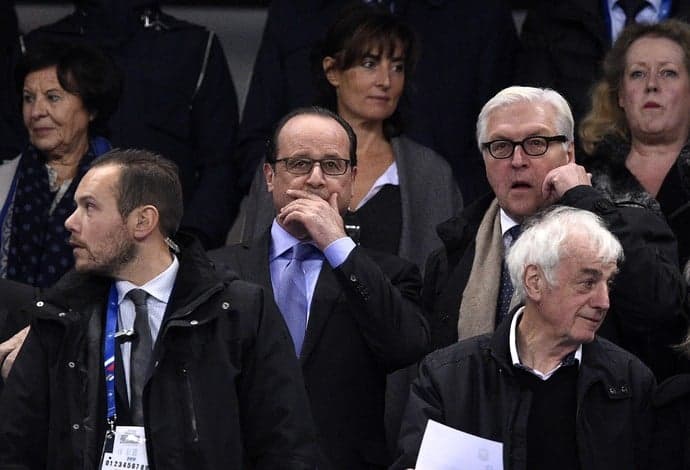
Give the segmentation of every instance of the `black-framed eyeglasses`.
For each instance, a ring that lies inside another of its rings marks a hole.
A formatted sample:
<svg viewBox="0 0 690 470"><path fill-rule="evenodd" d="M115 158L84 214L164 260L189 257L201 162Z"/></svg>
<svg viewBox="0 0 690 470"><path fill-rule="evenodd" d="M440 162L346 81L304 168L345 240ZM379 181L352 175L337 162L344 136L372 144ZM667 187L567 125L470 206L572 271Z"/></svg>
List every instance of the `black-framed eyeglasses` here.
<svg viewBox="0 0 690 470"><path fill-rule="evenodd" d="M489 142L482 143L482 147L487 150L494 159L505 159L510 158L513 154L516 146L521 146L525 154L531 157L539 157L545 154L548 150L551 142L557 142L564 143L569 139L564 135L558 135L554 136L530 136L521 141L514 141L503 139L494 140Z"/></svg>
<svg viewBox="0 0 690 470"><path fill-rule="evenodd" d="M337 158L325 158L316 160L314 159L303 157L293 157L289 158L276 159L276 163L283 162L287 171L292 174L299 175L305 175L311 173L315 164L319 165L323 173L330 176L339 176L345 174L351 161L345 159Z"/></svg>

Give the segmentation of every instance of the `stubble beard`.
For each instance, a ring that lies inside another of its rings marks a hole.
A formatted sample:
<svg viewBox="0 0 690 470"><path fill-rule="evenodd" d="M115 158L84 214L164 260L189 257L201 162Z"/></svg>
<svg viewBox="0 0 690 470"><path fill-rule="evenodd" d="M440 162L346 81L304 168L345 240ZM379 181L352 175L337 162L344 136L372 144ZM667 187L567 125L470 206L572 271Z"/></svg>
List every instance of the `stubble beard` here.
<svg viewBox="0 0 690 470"><path fill-rule="evenodd" d="M118 237L105 237L105 243L110 244L114 244L114 250L110 253L106 253L99 259L88 247L88 264L81 269L76 270L111 277L117 277L117 274L137 257L137 247L134 241L125 236Z"/></svg>

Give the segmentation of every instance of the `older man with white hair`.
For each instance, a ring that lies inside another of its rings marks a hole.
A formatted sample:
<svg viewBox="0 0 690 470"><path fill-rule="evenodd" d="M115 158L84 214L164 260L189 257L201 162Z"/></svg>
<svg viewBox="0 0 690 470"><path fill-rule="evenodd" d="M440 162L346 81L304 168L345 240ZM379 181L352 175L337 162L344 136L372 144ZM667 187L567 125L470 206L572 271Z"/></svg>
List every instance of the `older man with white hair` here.
<svg viewBox="0 0 690 470"><path fill-rule="evenodd" d="M477 141L483 156L487 177L493 192L465 208L462 213L440 225L437 230L444 246L430 256L425 272L424 303L427 311L434 350L459 340L494 331L519 303L504 263L506 249L519 235L522 221L544 208L557 204L588 210L602 217L611 231L620 239L628 261L621 268L620 283L611 296L611 312L600 334L637 355L661 378L675 372L674 354L668 346L681 340L685 334L687 321L683 309L685 286L678 267L676 244L673 234L662 218L643 208L617 205L591 186L590 175L575 161L573 116L566 100L555 90L514 86L500 91L483 106L477 121Z"/></svg>
<svg viewBox="0 0 690 470"><path fill-rule="evenodd" d="M432 353L422 362L419 378L413 383L399 441L403 454L392 468L406 468L414 466L423 433L430 419L471 434L503 443L504 469L631 469L646 468L652 417L649 398L656 384L652 373L638 358L596 335L609 309L609 290L623 255L622 245L607 229L600 218L588 211L561 206L554 208L524 224L523 233L510 250L507 265L518 297L525 304L493 333L471 338Z"/></svg>

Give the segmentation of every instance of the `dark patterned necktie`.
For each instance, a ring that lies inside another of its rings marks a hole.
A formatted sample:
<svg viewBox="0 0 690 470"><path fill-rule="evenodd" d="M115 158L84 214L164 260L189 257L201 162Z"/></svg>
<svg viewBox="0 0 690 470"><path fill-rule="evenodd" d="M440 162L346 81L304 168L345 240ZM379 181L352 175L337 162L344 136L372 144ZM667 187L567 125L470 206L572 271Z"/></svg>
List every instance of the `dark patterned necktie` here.
<svg viewBox="0 0 690 470"><path fill-rule="evenodd" d="M144 426L142 395L152 351L152 338L149 323L147 303L148 293L141 289L133 289L126 294L131 299L135 306L135 313L134 330L137 334L132 343L130 358L130 412L133 425Z"/></svg>
<svg viewBox="0 0 690 470"><path fill-rule="evenodd" d="M504 257L501 273L501 283L497 305L497 309L496 326L498 326L503 319L507 317L514 290ZM508 230L504 236L504 246L507 248L511 246L519 236L521 229L520 225L515 225Z"/></svg>
<svg viewBox="0 0 690 470"><path fill-rule="evenodd" d="M648 1L644 0L618 0L617 3L624 12L626 16L625 25L623 25L627 27L631 24L635 23L635 18L644 8L648 6Z"/></svg>

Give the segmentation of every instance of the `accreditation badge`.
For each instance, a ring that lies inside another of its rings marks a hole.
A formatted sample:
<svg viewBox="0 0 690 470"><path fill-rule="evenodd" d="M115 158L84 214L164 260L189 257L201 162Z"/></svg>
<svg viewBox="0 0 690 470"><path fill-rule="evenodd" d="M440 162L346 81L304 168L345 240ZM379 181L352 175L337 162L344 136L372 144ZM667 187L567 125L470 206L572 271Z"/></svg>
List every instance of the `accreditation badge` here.
<svg viewBox="0 0 690 470"><path fill-rule="evenodd" d="M145 430L143 426L118 426L111 430L107 431L103 448L100 467L101 470L125 469L136 470L148 470L149 468L147 456Z"/></svg>

